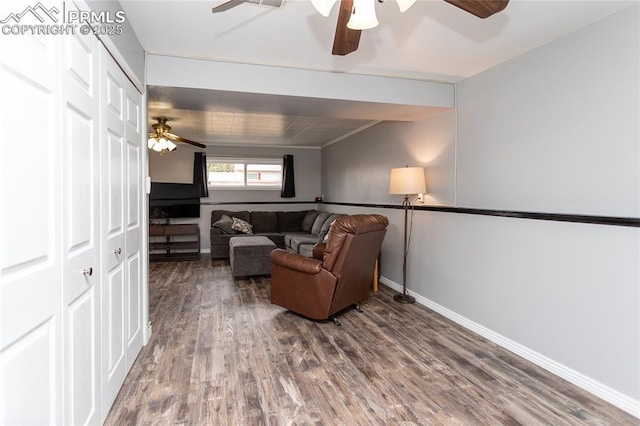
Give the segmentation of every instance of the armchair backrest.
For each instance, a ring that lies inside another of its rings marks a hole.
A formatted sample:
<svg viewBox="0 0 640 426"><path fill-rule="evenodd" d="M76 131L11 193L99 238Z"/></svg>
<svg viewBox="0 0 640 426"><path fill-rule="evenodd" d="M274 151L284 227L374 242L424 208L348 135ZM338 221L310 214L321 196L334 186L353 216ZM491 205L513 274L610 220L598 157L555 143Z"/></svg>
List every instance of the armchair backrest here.
<svg viewBox="0 0 640 426"><path fill-rule="evenodd" d="M331 311L336 312L366 298L371 284L375 263L378 257L388 224L388 219L384 216L376 214L344 216L337 218L330 228L322 266L336 276L338 280L332 303Z"/></svg>

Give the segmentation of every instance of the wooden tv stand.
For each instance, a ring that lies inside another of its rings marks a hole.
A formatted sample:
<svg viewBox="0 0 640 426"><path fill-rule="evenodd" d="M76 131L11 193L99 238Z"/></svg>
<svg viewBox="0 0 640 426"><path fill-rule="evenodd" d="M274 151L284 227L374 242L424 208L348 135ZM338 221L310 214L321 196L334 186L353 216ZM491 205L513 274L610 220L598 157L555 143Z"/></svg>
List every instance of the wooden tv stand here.
<svg viewBox="0 0 640 426"><path fill-rule="evenodd" d="M168 224L166 225L149 225L149 251L150 261L169 261L192 260L200 259L200 233L198 224Z"/></svg>

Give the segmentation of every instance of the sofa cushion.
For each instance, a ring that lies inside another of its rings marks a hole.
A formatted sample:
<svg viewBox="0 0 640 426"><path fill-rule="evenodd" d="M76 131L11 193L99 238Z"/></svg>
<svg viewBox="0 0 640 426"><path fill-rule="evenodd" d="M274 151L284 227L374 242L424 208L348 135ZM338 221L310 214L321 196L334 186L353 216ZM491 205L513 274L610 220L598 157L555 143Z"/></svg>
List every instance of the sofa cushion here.
<svg viewBox="0 0 640 426"><path fill-rule="evenodd" d="M306 257L312 258L315 245L316 244L301 244L298 249L298 253L303 256Z"/></svg>
<svg viewBox="0 0 640 426"><path fill-rule="evenodd" d="M343 214L331 214L325 221L322 226L318 235L320 241L324 240L324 238L327 234L331 226L338 217L343 216L345 215Z"/></svg>
<svg viewBox="0 0 640 426"><path fill-rule="evenodd" d="M325 212L319 212L319 213L313 223L311 230L311 234L319 235L323 225L327 218L331 217L331 213Z"/></svg>
<svg viewBox="0 0 640 426"><path fill-rule="evenodd" d="M291 246L291 242L292 238L298 235L311 235L311 234L304 232L297 232L293 233L290 233L284 234L283 243L284 241L284 246L290 248Z"/></svg>
<svg viewBox="0 0 640 426"><path fill-rule="evenodd" d="M220 220L219 220L212 224L212 227L220 229L223 233L228 234L235 234L239 232L232 228L233 220L230 216L226 215L223 214Z"/></svg>
<svg viewBox="0 0 640 426"><path fill-rule="evenodd" d="M231 224L232 229L239 231L245 234L252 234L252 225L248 222L234 217L232 225Z"/></svg>
<svg viewBox="0 0 640 426"><path fill-rule="evenodd" d="M251 219L250 222L253 227L253 233L278 232L278 220L276 212L272 211L253 211L249 214Z"/></svg>
<svg viewBox="0 0 640 426"><path fill-rule="evenodd" d="M247 211L235 211L217 210L213 210L211 214L211 223L212 225L216 222L221 219L224 214L232 218L235 217L241 219L245 221L250 222L250 213Z"/></svg>
<svg viewBox="0 0 640 426"><path fill-rule="evenodd" d="M302 231L302 223L308 211L286 211L288 212L278 211L277 214L277 221L278 231L282 233L285 232L293 232Z"/></svg>
<svg viewBox="0 0 640 426"><path fill-rule="evenodd" d="M301 230L305 232L310 233L314 222L320 212L321 211L315 210L311 210L306 213L304 218L303 218Z"/></svg>
<svg viewBox="0 0 640 426"><path fill-rule="evenodd" d="M299 235L295 235L290 239L290 243L289 247L297 252L300 246L304 244L310 244L314 245L318 242L318 238L316 235L308 234L303 234Z"/></svg>

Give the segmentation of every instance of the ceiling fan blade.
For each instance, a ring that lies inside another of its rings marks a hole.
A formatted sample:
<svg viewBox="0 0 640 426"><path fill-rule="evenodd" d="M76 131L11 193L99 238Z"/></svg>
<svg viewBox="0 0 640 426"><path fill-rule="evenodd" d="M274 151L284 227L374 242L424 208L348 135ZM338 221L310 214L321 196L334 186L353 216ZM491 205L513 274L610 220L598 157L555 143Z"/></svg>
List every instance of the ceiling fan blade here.
<svg viewBox="0 0 640 426"><path fill-rule="evenodd" d="M244 3L250 1L248 0L231 0L219 5L212 8L212 13L224 12L225 11L240 5Z"/></svg>
<svg viewBox="0 0 640 426"><path fill-rule="evenodd" d="M206 148L206 145L186 139L171 133L165 132L164 135L170 139L180 142L185 143L204 149Z"/></svg>
<svg viewBox="0 0 640 426"><path fill-rule="evenodd" d="M353 7L353 0L341 0L339 13L334 40L332 55L346 55L358 49L360 37L362 31L349 29L347 26L347 22L349 21Z"/></svg>
<svg viewBox="0 0 640 426"><path fill-rule="evenodd" d="M444 0L447 2L476 16L484 19L492 15L505 9L509 1L510 0Z"/></svg>

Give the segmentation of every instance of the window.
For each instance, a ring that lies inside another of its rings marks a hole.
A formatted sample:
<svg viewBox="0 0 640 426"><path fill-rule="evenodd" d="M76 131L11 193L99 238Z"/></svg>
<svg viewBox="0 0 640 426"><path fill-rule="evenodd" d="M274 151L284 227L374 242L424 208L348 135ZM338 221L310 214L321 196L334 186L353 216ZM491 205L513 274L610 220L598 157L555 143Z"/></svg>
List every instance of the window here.
<svg viewBox="0 0 640 426"><path fill-rule="evenodd" d="M255 158L237 159L207 157L207 172L208 186L211 188L221 189L225 188L268 189L280 189L282 181L282 163L280 159L259 159Z"/></svg>

